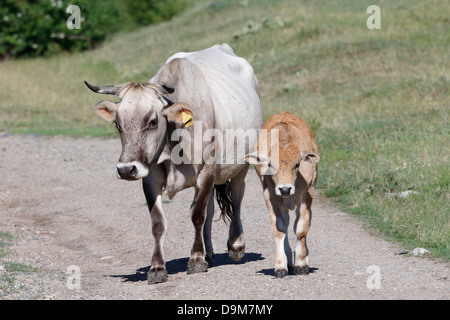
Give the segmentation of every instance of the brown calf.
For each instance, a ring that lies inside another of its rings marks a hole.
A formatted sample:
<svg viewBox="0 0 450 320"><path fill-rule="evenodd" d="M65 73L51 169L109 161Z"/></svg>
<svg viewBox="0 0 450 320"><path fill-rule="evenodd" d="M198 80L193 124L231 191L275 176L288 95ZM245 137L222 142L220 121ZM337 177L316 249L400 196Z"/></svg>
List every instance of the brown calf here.
<svg viewBox="0 0 450 320"><path fill-rule="evenodd" d="M319 151L313 132L304 121L288 112L277 115L273 115L263 124L254 152L246 156L246 161L255 165L256 171L262 182L265 201L270 214L271 226L274 235L276 246L275 276L282 278L288 274L288 266L293 269L295 274L309 274L308 259L308 249L306 243L306 237L308 233L311 221L311 207L314 195L314 190L318 174ZM294 264L292 264L292 252L289 245L287 234L287 230L289 223L289 210L295 210L296 214L294 229L297 239Z"/></svg>

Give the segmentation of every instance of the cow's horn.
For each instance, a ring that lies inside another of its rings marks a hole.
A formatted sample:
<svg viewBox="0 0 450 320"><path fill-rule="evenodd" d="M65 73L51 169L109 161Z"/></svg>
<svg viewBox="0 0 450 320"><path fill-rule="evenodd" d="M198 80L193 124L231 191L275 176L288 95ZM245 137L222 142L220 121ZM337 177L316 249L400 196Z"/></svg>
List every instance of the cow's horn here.
<svg viewBox="0 0 450 320"><path fill-rule="evenodd" d="M120 89L122 86L123 85L118 85L100 86L94 86L90 84L86 81L84 81L84 82L89 89L96 93L107 94L116 95L116 94Z"/></svg>

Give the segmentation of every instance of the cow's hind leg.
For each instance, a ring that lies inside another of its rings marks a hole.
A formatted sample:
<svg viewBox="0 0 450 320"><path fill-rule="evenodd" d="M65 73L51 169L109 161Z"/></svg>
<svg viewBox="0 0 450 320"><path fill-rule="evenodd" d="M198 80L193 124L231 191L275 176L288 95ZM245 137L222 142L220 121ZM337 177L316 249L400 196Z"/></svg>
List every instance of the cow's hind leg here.
<svg viewBox="0 0 450 320"><path fill-rule="evenodd" d="M297 242L295 250L295 255L294 270L295 274L309 274L308 257L309 253L306 242L306 238L309 230L311 218L311 203L310 201L306 203L302 202L300 206L296 210L296 219L294 225L294 231L297 237Z"/></svg>
<svg viewBox="0 0 450 320"><path fill-rule="evenodd" d="M214 194L213 189L210 194L209 200L207 205L207 209L206 218L203 229L203 235L205 246L206 254L205 258L208 263L208 267L213 267L213 260L214 254L211 236L212 228L212 223L214 215Z"/></svg>
<svg viewBox="0 0 450 320"><path fill-rule="evenodd" d="M147 275L149 285L150 284L160 283L167 281L167 271L165 267L165 263L163 251L163 245L167 222L162 209L162 201L161 197L162 191L162 187L158 183L157 174L154 174L151 179L147 177L143 179L143 187L151 217L152 233L155 241L155 245L151 263L151 267Z"/></svg>
<svg viewBox="0 0 450 320"><path fill-rule="evenodd" d="M230 225L228 243L227 241L228 253L229 257L233 260L239 262L243 257L245 253L245 243L242 223L241 218L241 206L245 190L245 178L248 171L248 164L239 174L231 179L230 184L231 192L231 196L233 211L233 216Z"/></svg>

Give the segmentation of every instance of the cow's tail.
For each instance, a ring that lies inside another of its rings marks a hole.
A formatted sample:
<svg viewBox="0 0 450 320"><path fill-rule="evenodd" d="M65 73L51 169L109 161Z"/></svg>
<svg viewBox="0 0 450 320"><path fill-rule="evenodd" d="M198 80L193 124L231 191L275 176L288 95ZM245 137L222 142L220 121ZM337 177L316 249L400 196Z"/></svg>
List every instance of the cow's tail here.
<svg viewBox="0 0 450 320"><path fill-rule="evenodd" d="M221 210L221 216L224 221L225 222L229 222L233 219L234 213L233 204L232 206L231 192L230 181L228 181L223 184L214 186L216 193L216 199L219 206Z"/></svg>

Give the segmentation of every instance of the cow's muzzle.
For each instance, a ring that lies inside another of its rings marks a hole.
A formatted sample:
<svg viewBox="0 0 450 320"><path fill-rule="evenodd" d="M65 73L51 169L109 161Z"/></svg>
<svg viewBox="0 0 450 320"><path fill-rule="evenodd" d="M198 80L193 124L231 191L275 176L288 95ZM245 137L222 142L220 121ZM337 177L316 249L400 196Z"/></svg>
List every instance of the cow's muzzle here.
<svg viewBox="0 0 450 320"><path fill-rule="evenodd" d="M135 180L146 177L148 174L148 169L143 165L139 162L135 161L128 163L118 163L116 168L117 170L117 176L119 179L130 180Z"/></svg>

